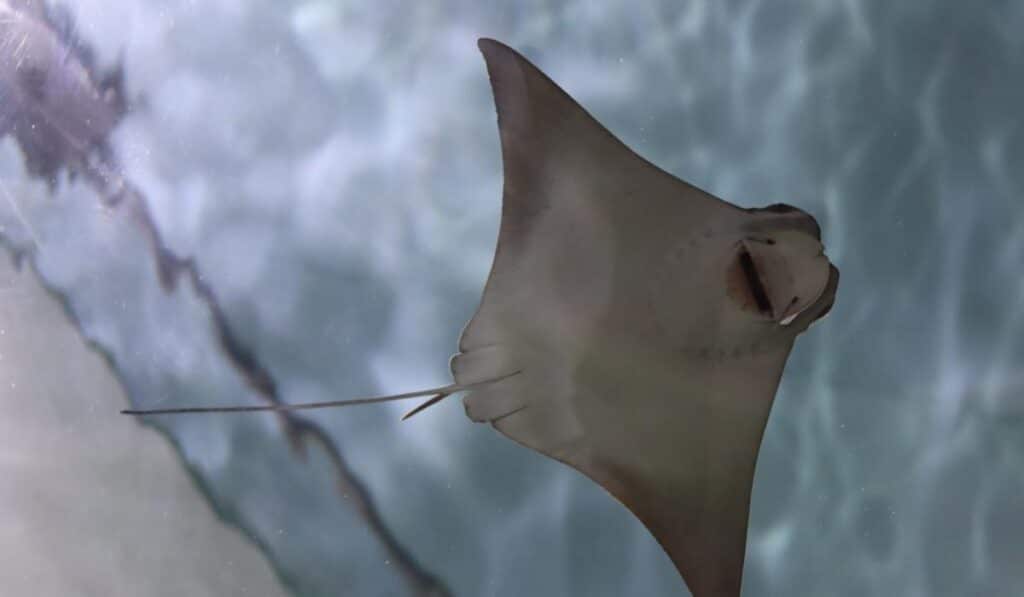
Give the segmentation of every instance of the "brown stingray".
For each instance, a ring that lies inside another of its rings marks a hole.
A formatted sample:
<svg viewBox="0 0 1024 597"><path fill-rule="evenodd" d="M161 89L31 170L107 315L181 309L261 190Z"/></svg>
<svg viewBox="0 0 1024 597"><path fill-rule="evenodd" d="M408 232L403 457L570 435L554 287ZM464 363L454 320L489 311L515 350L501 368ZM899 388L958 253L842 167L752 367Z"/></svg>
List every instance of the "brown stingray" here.
<svg viewBox="0 0 1024 597"><path fill-rule="evenodd" d="M505 178L502 218L494 262L479 308L463 332L451 366L454 384L421 392L356 400L294 405L125 411L136 414L304 409L435 395L410 415L454 392L466 392L463 405L472 421L487 422L514 441L571 466L601 485L634 513L661 544L696 597L739 596L753 473L762 435L783 369L796 336L830 310L839 274L824 255L817 222L803 211L779 203L763 209L740 209L657 168L631 151L524 57L497 41L482 39L479 44L486 61L497 107Z"/></svg>

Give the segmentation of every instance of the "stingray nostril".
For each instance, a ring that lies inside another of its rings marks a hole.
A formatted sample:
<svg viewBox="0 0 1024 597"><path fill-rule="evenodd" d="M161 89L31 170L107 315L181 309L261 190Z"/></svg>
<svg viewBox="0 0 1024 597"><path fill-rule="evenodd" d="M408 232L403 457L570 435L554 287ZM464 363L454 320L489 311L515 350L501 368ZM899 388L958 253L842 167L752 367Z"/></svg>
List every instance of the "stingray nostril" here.
<svg viewBox="0 0 1024 597"><path fill-rule="evenodd" d="M794 296L782 313L785 314L779 322L780 326L787 326L794 321L801 311L800 310L790 312L799 301L799 296Z"/></svg>

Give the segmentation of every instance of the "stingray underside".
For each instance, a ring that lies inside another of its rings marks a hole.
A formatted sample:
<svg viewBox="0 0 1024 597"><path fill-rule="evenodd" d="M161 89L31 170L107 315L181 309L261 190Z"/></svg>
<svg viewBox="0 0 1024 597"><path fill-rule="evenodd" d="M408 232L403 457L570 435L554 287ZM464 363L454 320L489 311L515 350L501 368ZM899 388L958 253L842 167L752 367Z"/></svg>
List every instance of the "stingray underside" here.
<svg viewBox="0 0 1024 597"><path fill-rule="evenodd" d="M494 263L478 310L464 331L451 368L458 386L473 386L463 401L472 420L489 423L513 440L567 464L593 479L635 513L663 546L696 596L738 594L744 553L751 483L762 433L794 334L751 347L742 336L719 333L728 327L724 296L704 280L725 270L733 248L717 238L736 228L747 213L662 171L633 153L526 59L497 41L481 40L497 106L505 178L502 217ZM650 296L666 259L682 273L665 310L654 303ZM665 321L672 322L674 309L701 325L680 332L683 341L663 331Z"/></svg>

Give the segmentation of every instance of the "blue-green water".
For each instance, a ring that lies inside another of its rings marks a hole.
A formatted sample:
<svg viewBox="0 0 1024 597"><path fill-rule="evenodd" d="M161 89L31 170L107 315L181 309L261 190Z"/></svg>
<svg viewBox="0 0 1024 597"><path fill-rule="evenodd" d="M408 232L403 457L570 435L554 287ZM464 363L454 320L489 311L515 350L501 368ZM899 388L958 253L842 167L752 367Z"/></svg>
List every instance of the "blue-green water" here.
<svg viewBox="0 0 1024 597"><path fill-rule="evenodd" d="M476 37L493 36L523 51L638 153L674 174L744 207L788 202L816 215L843 280L834 311L800 339L791 358L765 434L754 489L744 595L933 596L1024 594L1024 160L1023 7L1020 3L767 1L435 3L77 1L70 9L103 67L123 57L126 88L137 105L111 132L112 164L144 197L167 248L192 259L224 310L227 326L286 402L310 401L442 385L458 334L476 306L493 250L500 205L500 157L492 101ZM652 538L615 500L574 472L469 422L455 399L402 424L403 405L305 414L286 423L269 415L156 420L219 513L258 542L287 586L299 595L681 595L679 576ZM85 336L108 355L135 406L242 404L264 400L226 355L205 303L184 276L172 292L160 285L148 239L126 209L101 210L97 187L81 176L50 189L25 174L21 151L9 135L0 145L0 176L17 203L0 202L3 240L30 252L32 265L64 300ZM62 399L84 400L69 386Z"/></svg>

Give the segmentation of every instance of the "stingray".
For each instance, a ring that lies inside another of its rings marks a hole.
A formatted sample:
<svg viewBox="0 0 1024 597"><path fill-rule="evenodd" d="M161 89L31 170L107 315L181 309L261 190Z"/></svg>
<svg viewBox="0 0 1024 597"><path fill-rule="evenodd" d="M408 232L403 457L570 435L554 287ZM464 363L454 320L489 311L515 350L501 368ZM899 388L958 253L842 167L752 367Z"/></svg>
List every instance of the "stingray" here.
<svg viewBox="0 0 1024 597"><path fill-rule="evenodd" d="M478 43L485 59L497 109L504 174L503 202L497 248L479 307L464 329L450 364L454 384L392 396L289 405L129 410L129 414L272 411L320 408L431 396L405 418L459 391L469 419L488 424L516 442L570 466L596 482L629 509L653 534L696 597L739 596L754 469L763 433L787 358L797 336L832 308L839 274L824 253L819 226L811 215L783 203L752 209L739 208L663 171L632 151L527 59L501 42L483 38Z"/></svg>

